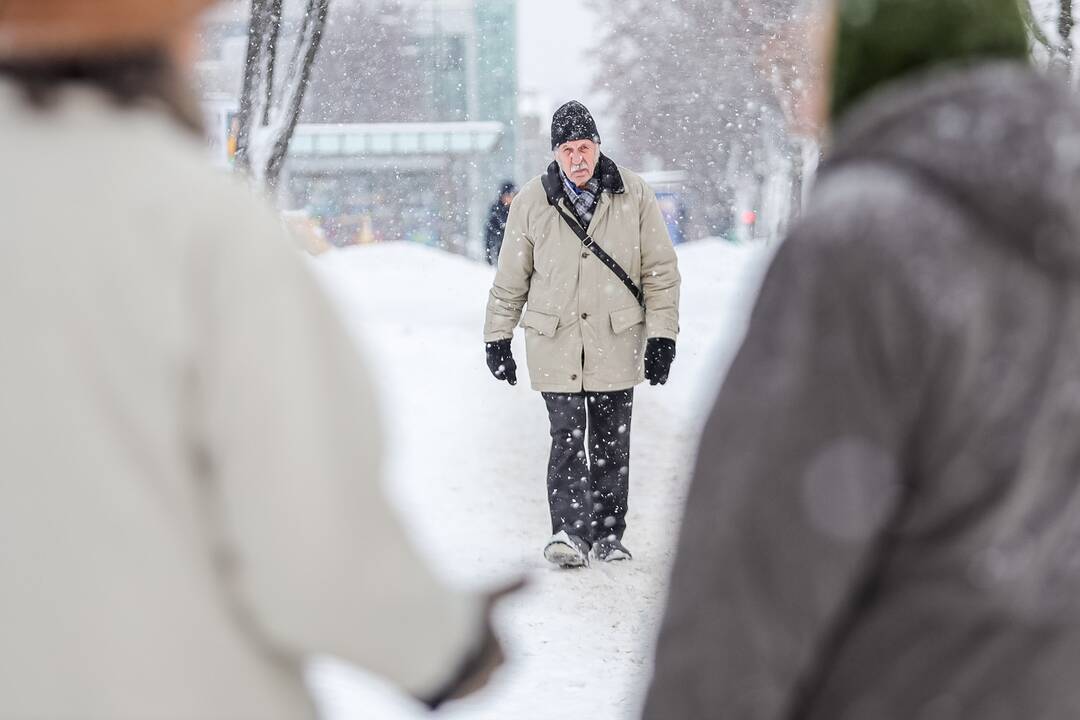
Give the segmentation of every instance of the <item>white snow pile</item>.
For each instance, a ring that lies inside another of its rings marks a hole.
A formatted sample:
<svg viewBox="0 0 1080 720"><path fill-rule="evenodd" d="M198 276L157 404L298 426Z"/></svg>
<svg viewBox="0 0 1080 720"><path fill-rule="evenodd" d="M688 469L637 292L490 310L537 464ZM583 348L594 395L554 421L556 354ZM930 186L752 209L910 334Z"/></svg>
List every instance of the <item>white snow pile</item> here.
<svg viewBox="0 0 1080 720"><path fill-rule="evenodd" d="M417 244L391 243L330 253L313 264L372 363L381 392L389 456L386 484L422 550L450 581L464 586L488 586L525 574L529 588L507 603L497 618L510 663L478 698L455 703L439 715L448 718L538 720L550 718L557 708L573 708L575 714L616 719L637 717L650 673L651 651L700 422L714 394L724 368L741 337L759 278L772 249L763 245L737 246L711 239L679 246L683 282L681 334L671 380L666 387L637 389L632 449L630 510L625 542L634 554L634 561L565 572L547 566L540 553L550 533L544 481L549 439L543 400L529 388L521 332L515 337L514 352L520 368L517 388L493 380L486 367L482 336L485 304L494 271L486 266ZM425 717L419 707L359 672L328 661L315 668L311 678L328 718L404 719Z"/></svg>

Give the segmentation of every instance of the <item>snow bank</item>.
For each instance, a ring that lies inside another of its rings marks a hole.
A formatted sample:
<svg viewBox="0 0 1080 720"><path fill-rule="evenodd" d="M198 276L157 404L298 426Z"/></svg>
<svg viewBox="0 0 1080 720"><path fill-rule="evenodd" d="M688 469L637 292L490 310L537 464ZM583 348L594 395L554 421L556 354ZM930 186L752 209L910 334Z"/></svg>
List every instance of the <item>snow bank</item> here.
<svg viewBox="0 0 1080 720"><path fill-rule="evenodd" d="M425 553L445 576L457 583L476 587L527 573L530 588L505 606L499 620L511 664L481 698L455 704L442 715L447 718L546 720L556 707L615 720L637 716L648 679L651 649L700 420L714 395L722 370L741 338L756 284L771 252L765 245L737 246L713 239L679 247L683 278L682 329L671 382L664 388L641 387L637 393L631 476L631 497L626 542L635 555L633 562L564 572L547 566L540 553L550 532L544 487L549 435L543 402L524 380L515 389L493 380L486 369L482 338L484 309L494 270L460 257L409 243L390 243L332 253L313 262L349 326L361 340L377 374L389 441L387 486ZM423 718L419 708L356 671L324 662L312 675L330 718ZM524 348L520 332L513 350L523 368Z"/></svg>

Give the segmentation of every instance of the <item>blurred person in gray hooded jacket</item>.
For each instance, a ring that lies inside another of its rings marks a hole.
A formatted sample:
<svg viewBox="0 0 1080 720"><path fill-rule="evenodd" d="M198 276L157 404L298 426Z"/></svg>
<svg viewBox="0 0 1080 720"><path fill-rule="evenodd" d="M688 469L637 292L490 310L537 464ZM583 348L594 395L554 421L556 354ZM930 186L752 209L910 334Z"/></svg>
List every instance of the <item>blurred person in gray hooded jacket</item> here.
<svg viewBox="0 0 1080 720"><path fill-rule="evenodd" d="M685 718L856 720L1080 718L1080 282L1080 109L1068 87L1041 77L1028 66L1027 28L1015 0L841 0L837 6L832 67L831 144L806 213L774 258L744 341L707 423L689 496L645 714L649 720Z"/></svg>
<svg viewBox="0 0 1080 720"><path fill-rule="evenodd" d="M315 716L303 679L304 661L315 655L339 657L377 673L431 704L481 685L500 655L487 623L489 600L446 588L420 559L379 487L381 434L371 379L361 358L272 211L237 182L209 166L184 75L194 44L193 20L207 0L6 0L0 3L0 316L4 339L0 383L0 718L292 719Z"/></svg>

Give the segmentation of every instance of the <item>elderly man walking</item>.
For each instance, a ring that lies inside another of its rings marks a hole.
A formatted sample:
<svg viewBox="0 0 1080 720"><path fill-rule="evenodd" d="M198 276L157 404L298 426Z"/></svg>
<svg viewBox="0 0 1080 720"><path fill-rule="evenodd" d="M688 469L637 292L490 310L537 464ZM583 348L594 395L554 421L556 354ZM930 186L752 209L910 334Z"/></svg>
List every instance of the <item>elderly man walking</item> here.
<svg viewBox="0 0 1080 720"><path fill-rule="evenodd" d="M648 379L652 385L666 384L676 352L680 280L676 256L653 190L637 175L619 166L599 151L600 137L593 117L581 103L569 102L554 114L551 135L555 159L544 174L528 183L512 204L497 272L487 307L485 338L488 366L495 378L516 386L517 366L511 352L511 338L519 320L525 331L528 367L533 389L542 393L549 414L552 443L547 478L553 536L543 552L547 560L562 567L585 567L591 557L604 562L630 559L631 554L623 544L629 495L630 435L634 387Z"/></svg>

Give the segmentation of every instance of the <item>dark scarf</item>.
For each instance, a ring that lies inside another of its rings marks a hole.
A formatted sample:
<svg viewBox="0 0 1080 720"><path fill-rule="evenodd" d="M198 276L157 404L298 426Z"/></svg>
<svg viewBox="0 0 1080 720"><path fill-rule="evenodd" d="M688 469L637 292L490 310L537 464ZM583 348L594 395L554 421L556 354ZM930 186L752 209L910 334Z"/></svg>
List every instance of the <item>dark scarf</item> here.
<svg viewBox="0 0 1080 720"><path fill-rule="evenodd" d="M625 186L617 164L602 153L594 175L584 189L576 189L564 175L557 162L552 162L542 180L550 205L556 205L565 197L574 214L586 229L591 222L602 192L609 192L613 194L625 193Z"/></svg>
<svg viewBox="0 0 1080 720"><path fill-rule="evenodd" d="M565 174L560 171L564 189L564 193L580 223L586 228L591 224L599 198L601 190L601 184L599 178L594 174L583 188L578 188Z"/></svg>

